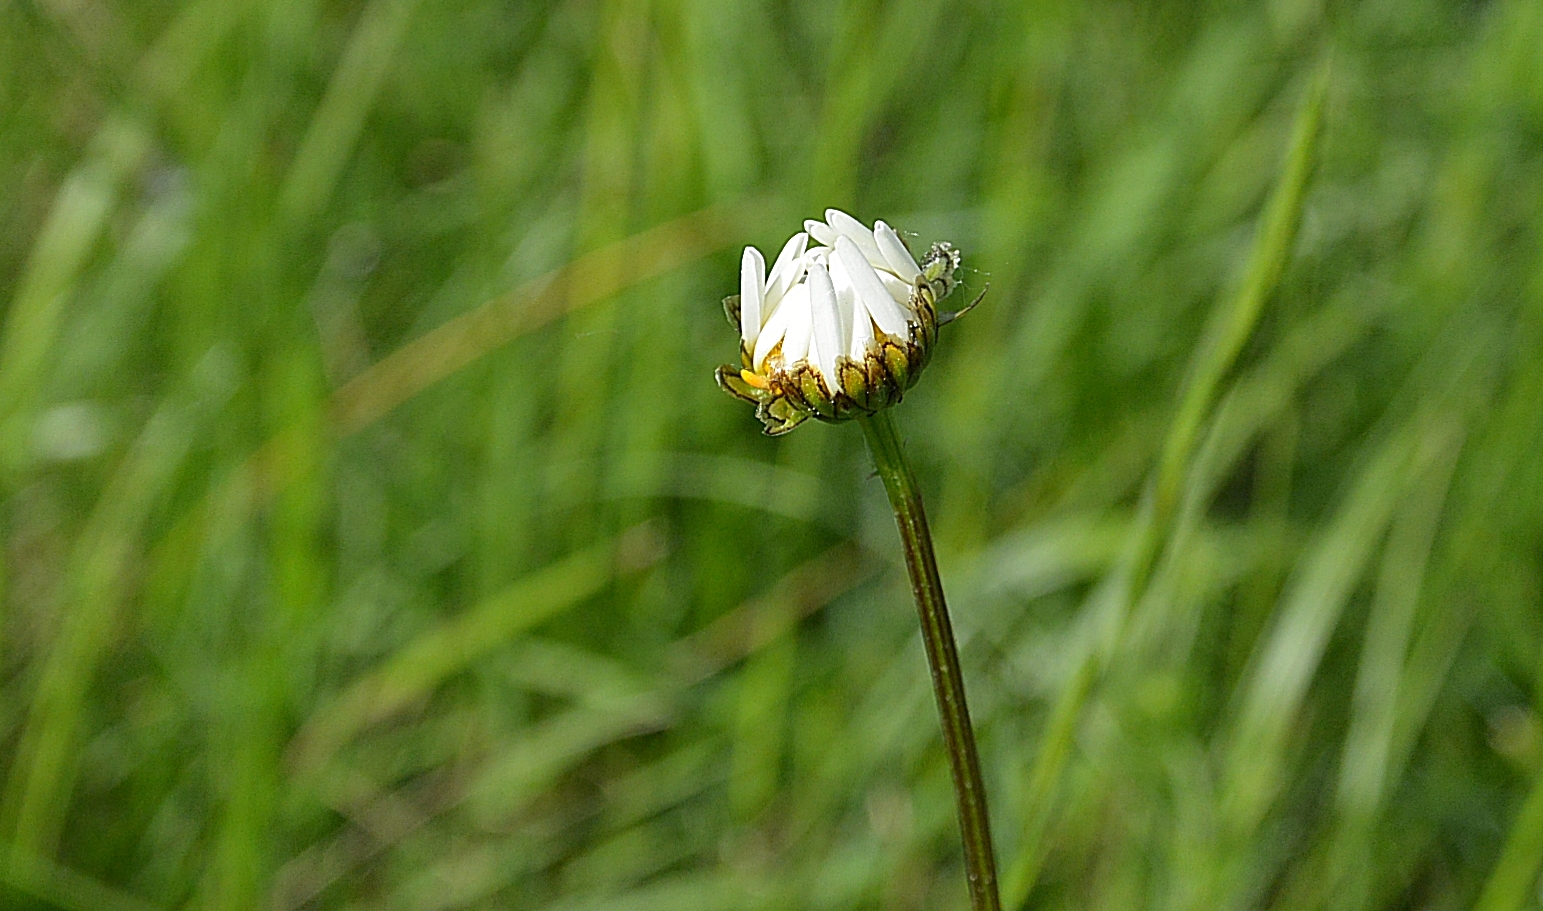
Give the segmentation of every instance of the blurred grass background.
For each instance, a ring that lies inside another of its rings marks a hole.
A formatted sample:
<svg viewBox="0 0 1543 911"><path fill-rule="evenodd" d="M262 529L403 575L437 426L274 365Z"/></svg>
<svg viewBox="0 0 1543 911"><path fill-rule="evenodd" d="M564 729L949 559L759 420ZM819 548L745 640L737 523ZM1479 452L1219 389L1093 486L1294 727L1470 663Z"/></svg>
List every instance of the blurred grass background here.
<svg viewBox="0 0 1543 911"><path fill-rule="evenodd" d="M0 1L0 535L0 904L61 909L961 909L965 903L951 792L894 529L855 427L810 426L775 442L710 377L736 350L718 301L735 290L740 244L773 252L800 221L834 205L964 249L968 294L991 283L985 304L946 332L927 376L897 412L929 499L964 656L1010 906L1106 909L1537 909L1543 807L1543 7L1532 0L1179 2L920 0L721 4L705 0L190 0ZM1321 59L1334 57L1300 231L1278 288L1219 362L1209 335L1246 297L1250 253Z"/></svg>

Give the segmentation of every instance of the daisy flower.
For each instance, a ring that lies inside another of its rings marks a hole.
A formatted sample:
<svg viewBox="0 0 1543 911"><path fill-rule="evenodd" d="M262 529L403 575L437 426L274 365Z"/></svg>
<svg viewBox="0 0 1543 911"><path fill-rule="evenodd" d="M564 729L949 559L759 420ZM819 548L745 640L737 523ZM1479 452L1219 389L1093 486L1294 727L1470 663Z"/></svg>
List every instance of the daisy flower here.
<svg viewBox="0 0 1543 911"><path fill-rule="evenodd" d="M783 246L768 274L761 251L746 246L741 261L740 294L725 299L725 310L741 337L741 367L725 365L717 370L718 383L730 394L754 404L768 434L786 433L811 416L831 422L874 413L898 401L916 379L931 353L938 327L960 314L939 315L935 305L952 291L960 254L946 241L934 244L919 264L897 232L880 220L871 229L843 211L829 208L824 222L811 220Z"/></svg>

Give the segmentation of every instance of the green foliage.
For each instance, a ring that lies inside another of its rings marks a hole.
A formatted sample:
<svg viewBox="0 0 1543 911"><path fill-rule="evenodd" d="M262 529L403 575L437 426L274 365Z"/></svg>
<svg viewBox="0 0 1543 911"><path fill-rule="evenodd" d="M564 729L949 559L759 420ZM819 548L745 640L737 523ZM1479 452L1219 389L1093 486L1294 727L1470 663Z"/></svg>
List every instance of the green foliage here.
<svg viewBox="0 0 1543 911"><path fill-rule="evenodd" d="M18 2L0 3L0 535L0 905L61 908L937 909L966 907L952 793L893 524L855 426L816 426L774 441L712 382L738 344L717 315L746 242L768 250L829 205L961 247L964 300L991 283L985 302L943 334L925 377L895 410L929 503L980 739L1006 896L1013 907L1216 909L1538 908L1543 812L1543 6L1527 0L1214 3L896 2L721 4L702 0Z"/></svg>

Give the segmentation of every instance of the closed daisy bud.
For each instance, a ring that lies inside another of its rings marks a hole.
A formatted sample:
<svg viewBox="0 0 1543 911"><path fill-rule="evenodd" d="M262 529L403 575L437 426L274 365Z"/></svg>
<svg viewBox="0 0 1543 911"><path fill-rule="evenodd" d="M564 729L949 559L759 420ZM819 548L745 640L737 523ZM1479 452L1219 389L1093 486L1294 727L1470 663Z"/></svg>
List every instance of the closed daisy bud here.
<svg viewBox="0 0 1543 911"><path fill-rule="evenodd" d="M730 324L740 332L741 366L722 365L716 375L722 389L757 406L756 413L770 435L784 434L812 416L832 423L875 413L897 402L917 380L930 355L939 327L967 311L939 314L937 304L953 290L960 254L947 242L935 242L919 264L898 234L881 220L870 229L846 213L830 208L824 222L811 220L785 244L768 273L760 251L747 246L741 261L740 294L724 300Z"/></svg>

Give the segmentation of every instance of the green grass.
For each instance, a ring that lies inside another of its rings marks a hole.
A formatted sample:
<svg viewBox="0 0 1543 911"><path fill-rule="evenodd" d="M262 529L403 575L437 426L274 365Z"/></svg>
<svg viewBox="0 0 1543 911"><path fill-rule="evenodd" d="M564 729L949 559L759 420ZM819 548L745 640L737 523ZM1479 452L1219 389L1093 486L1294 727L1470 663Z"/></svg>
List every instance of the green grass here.
<svg viewBox="0 0 1543 911"><path fill-rule="evenodd" d="M930 507L978 730L1007 900L1014 908L1524 911L1543 898L1543 9L1529 0L1210 3L900 2L721 4L701 0L76 3L10 0L0 21L0 906L76 909L964 909L966 897L947 769L893 525L855 426L810 425L775 441L711 377L736 351L718 301L736 289L739 246L775 251L800 220L833 205L963 249L965 295L991 284L984 304L945 331L927 375L896 412Z"/></svg>

